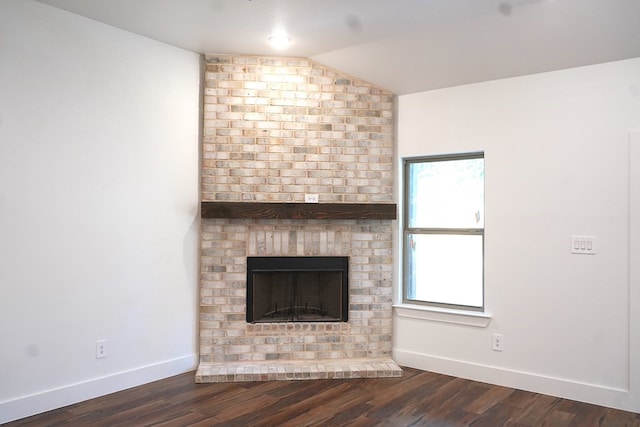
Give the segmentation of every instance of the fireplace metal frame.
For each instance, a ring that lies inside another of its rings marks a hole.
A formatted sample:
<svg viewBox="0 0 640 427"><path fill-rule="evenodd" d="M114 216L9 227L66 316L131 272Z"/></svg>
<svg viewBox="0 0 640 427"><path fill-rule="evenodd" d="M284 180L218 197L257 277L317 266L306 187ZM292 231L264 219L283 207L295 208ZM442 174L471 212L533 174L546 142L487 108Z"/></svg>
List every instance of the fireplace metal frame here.
<svg viewBox="0 0 640 427"><path fill-rule="evenodd" d="M254 292L253 273L260 272L286 271L297 272L342 272L341 301L341 320L321 320L327 322L348 321L349 305L349 288L348 284L349 270L349 256L298 256L262 257L258 256L256 257L247 257L247 268L246 291L247 298L246 319L247 323L255 323L253 308L250 308L253 302L254 296ZM318 258L322 258L324 262L322 266L317 265Z"/></svg>

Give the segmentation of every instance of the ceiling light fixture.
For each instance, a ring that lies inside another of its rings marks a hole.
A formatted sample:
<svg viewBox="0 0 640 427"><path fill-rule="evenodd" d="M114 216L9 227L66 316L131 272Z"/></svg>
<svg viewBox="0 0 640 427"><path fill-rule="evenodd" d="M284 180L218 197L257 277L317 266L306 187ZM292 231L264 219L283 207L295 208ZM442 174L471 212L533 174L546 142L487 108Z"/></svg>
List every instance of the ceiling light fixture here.
<svg viewBox="0 0 640 427"><path fill-rule="evenodd" d="M274 49L281 50L285 49L290 46L292 40L289 35L282 31L277 31L272 34L269 38L269 42Z"/></svg>

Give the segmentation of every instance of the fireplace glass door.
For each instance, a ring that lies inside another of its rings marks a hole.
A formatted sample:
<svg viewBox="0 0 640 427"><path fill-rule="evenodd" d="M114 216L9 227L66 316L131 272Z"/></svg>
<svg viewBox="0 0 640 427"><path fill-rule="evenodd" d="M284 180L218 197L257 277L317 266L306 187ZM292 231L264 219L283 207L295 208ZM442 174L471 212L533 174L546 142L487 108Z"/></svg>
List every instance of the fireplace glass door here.
<svg viewBox="0 0 640 427"><path fill-rule="evenodd" d="M348 257L247 257L247 321L252 323L281 322L336 322L348 320Z"/></svg>

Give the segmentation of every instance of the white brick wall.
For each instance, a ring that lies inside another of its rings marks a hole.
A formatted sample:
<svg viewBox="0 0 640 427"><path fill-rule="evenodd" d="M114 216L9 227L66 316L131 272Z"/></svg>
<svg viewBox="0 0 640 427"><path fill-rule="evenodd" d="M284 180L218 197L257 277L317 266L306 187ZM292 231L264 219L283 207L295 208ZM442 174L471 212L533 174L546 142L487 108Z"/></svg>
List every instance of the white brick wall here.
<svg viewBox="0 0 640 427"><path fill-rule="evenodd" d="M304 193L319 193L320 202L370 202L383 203L392 201L393 109L393 95L389 92L322 66L308 59L237 56L207 56L205 80L205 109L203 155L203 200L218 201L304 201Z"/></svg>

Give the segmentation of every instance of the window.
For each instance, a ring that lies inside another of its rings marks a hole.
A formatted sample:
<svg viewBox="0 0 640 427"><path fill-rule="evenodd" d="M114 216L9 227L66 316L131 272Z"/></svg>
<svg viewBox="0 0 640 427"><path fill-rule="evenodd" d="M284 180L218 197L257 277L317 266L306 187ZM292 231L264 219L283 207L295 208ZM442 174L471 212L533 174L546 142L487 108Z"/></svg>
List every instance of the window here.
<svg viewBox="0 0 640 427"><path fill-rule="evenodd" d="M405 188L404 207L404 275L403 302L469 310L483 311L484 305L483 272L484 220L484 153L461 154L404 159Z"/></svg>

